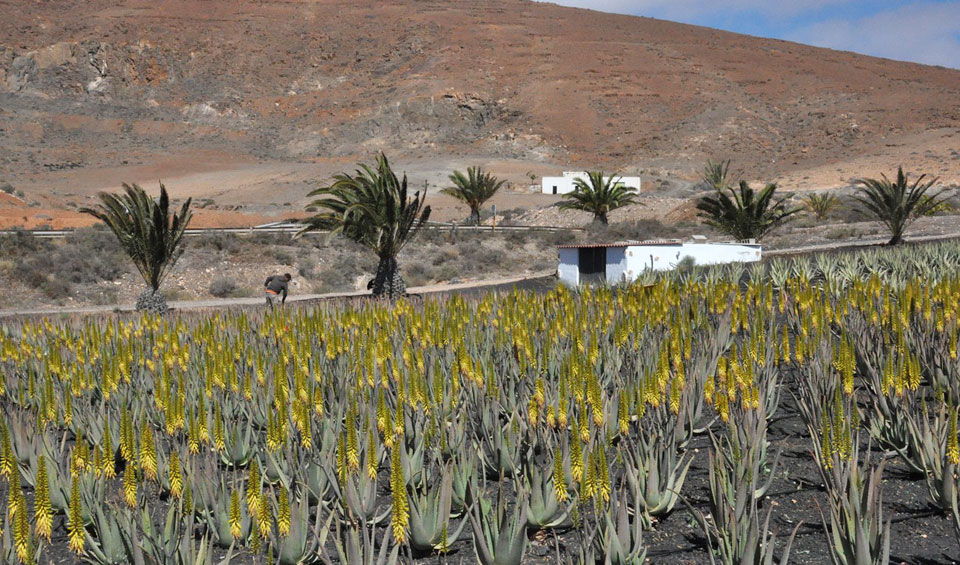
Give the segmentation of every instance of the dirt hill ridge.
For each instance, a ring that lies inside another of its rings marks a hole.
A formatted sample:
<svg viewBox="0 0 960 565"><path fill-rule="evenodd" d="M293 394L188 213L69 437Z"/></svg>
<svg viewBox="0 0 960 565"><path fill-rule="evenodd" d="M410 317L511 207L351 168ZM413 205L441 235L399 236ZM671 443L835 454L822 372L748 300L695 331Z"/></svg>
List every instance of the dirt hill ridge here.
<svg viewBox="0 0 960 565"><path fill-rule="evenodd" d="M0 26L0 179L22 189L42 207L61 207L125 180L149 180L261 167L262 181L213 180L183 185L182 193L266 212L286 203L299 207L308 178L338 170L381 150L423 169L450 164L490 163L514 181L560 168L593 167L693 176L705 159L731 157L752 176L786 175L800 188L812 170L840 184L845 177L877 173L902 164L960 182L960 71L881 59L652 19L608 14L520 0L302 2L93 0L58 2L8 2Z"/></svg>

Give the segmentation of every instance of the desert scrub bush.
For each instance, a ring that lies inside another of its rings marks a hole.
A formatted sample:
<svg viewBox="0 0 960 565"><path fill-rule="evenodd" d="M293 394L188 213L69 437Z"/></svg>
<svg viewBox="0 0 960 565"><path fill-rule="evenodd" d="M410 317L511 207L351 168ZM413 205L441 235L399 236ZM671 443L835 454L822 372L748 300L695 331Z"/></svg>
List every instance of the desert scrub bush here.
<svg viewBox="0 0 960 565"><path fill-rule="evenodd" d="M515 230L513 231L507 231L503 238L507 244L514 246L523 246L530 240L532 235L536 235L524 230Z"/></svg>
<svg viewBox="0 0 960 565"><path fill-rule="evenodd" d="M297 261L298 264L297 271L300 276L304 278L313 278L315 275L315 270L317 267L317 260L308 253L301 253Z"/></svg>
<svg viewBox="0 0 960 565"><path fill-rule="evenodd" d="M433 273L432 266L428 263L418 260L409 260L405 262L404 275L409 282L411 286L421 286L430 281Z"/></svg>
<svg viewBox="0 0 960 565"><path fill-rule="evenodd" d="M198 236L186 239L186 247L192 249L210 249L227 253L229 255L234 255L240 252L245 246L245 242L241 240L237 234L231 233L204 233Z"/></svg>
<svg viewBox="0 0 960 565"><path fill-rule="evenodd" d="M208 293L218 298L223 298L237 295L238 287L234 279L221 277L214 280L208 288Z"/></svg>
<svg viewBox="0 0 960 565"><path fill-rule="evenodd" d="M358 253L348 247L344 249L339 249L334 246L327 248L333 255L330 260L325 262L316 277L319 279L321 292L332 292L346 290L354 290L357 279L362 275L372 273L376 267L375 261L366 254Z"/></svg>
<svg viewBox="0 0 960 565"><path fill-rule="evenodd" d="M41 240L28 235L17 235L0 237L0 251L10 260L8 273L13 279L26 286L39 289L50 299L61 299L73 294L75 285L90 287L102 282L114 281L130 271L125 255L113 236L104 230L93 228L81 228L61 241Z"/></svg>
<svg viewBox="0 0 960 565"><path fill-rule="evenodd" d="M458 247L453 245L445 245L434 250L425 250L430 257L431 263L435 266L443 265L456 260L460 257L460 252Z"/></svg>
<svg viewBox="0 0 960 565"><path fill-rule="evenodd" d="M267 250L267 258L281 265L290 266L295 263L295 257L292 251L286 247L274 246Z"/></svg>
<svg viewBox="0 0 960 565"><path fill-rule="evenodd" d="M506 258L506 253L501 249L494 247L493 242L481 240L477 240L471 245L463 245L460 252L460 259L462 264L471 270L477 270L482 271L496 268L502 265Z"/></svg>
<svg viewBox="0 0 960 565"><path fill-rule="evenodd" d="M543 247L553 247L560 245L571 243L577 239L576 233L572 230L558 230L543 233L538 239Z"/></svg>
<svg viewBox="0 0 960 565"><path fill-rule="evenodd" d="M607 225L601 224L592 224L585 229L590 239L607 241L665 239L679 237L682 232L672 225L666 225L655 219L639 219L612 223Z"/></svg>

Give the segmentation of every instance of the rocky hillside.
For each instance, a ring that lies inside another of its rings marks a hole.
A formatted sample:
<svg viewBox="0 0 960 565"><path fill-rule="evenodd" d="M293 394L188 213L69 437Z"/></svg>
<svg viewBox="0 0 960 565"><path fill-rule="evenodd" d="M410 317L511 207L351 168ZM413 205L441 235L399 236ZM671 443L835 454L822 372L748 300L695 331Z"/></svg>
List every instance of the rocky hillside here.
<svg viewBox="0 0 960 565"><path fill-rule="evenodd" d="M960 144L960 71L896 62L645 18L612 15L521 0L385 0L279 2L236 0L172 1L116 0L66 0L58 2L9 1L0 20L0 180L42 191L81 183L83 172L154 166L138 173L149 180L182 166L185 172L212 171L244 163L328 162L340 167L381 149L410 160L477 158L563 167L659 168L681 174L697 171L706 158L732 157L757 176L811 170L870 156L892 164L921 158L948 166L932 173L954 175L960 168L960 160L948 150ZM248 184L252 195L282 182Z"/></svg>

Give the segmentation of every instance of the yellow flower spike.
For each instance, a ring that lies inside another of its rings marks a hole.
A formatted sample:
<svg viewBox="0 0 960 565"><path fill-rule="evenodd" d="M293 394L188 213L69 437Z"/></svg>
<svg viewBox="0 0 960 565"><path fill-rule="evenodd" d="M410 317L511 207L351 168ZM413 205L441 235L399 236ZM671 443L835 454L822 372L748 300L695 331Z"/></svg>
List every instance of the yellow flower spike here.
<svg viewBox="0 0 960 565"><path fill-rule="evenodd" d="M2 436L0 436L0 477L10 478L13 472L13 454L9 432L9 429L5 421L0 422L2 428Z"/></svg>
<svg viewBox="0 0 960 565"><path fill-rule="evenodd" d="M586 457L587 461L585 466L587 471L581 475L581 483L580 494L583 500L590 500L595 496L597 484L596 469L596 459L594 454L591 453Z"/></svg>
<svg viewBox="0 0 960 565"><path fill-rule="evenodd" d="M257 506L256 520L260 534L264 539L268 538L271 532L271 519L270 506L266 491L260 493L258 505Z"/></svg>
<svg viewBox="0 0 960 565"><path fill-rule="evenodd" d="M124 500L128 506L135 509L137 506L137 481L134 469L132 463L128 462L125 469L123 479L123 496Z"/></svg>
<svg viewBox="0 0 960 565"><path fill-rule="evenodd" d="M579 414L578 427L578 431L581 442L589 442L590 437L586 407L582 407Z"/></svg>
<svg viewBox="0 0 960 565"><path fill-rule="evenodd" d="M609 471L606 460L605 450L603 445L598 445L594 452L596 455L595 459L596 471L596 483L594 492L603 503L608 503L610 498L611 486L609 476Z"/></svg>
<svg viewBox="0 0 960 565"><path fill-rule="evenodd" d="M258 511L261 491L260 486L261 480L259 466L255 459L250 465L246 494L248 509L251 516L256 516Z"/></svg>
<svg viewBox="0 0 960 565"><path fill-rule="evenodd" d="M548 427L552 429L556 429L557 425L556 412L554 407L552 406L547 408L545 420Z"/></svg>
<svg viewBox="0 0 960 565"><path fill-rule="evenodd" d="M71 492L68 517L68 529L69 547L71 551L81 556L85 554L85 531L82 519L82 508L78 478L74 476L71 483Z"/></svg>
<svg viewBox="0 0 960 565"><path fill-rule="evenodd" d="M8 512L10 518L14 518L17 510L17 496L19 496L21 489L19 466L18 462L14 456L11 456L11 459L13 471L11 472L8 489Z"/></svg>
<svg viewBox="0 0 960 565"><path fill-rule="evenodd" d="M183 479L179 456L176 450L171 451L169 463L169 475L170 495L174 498L178 498L182 495Z"/></svg>
<svg viewBox="0 0 960 565"><path fill-rule="evenodd" d="M583 457L579 437L576 433L571 434L570 443L570 459L571 475L574 482L580 482L582 477L583 465Z"/></svg>
<svg viewBox="0 0 960 565"><path fill-rule="evenodd" d="M28 564L33 563L33 547L30 524L27 515L27 506L25 497L21 492L17 498L18 506L14 528L14 543L16 550L17 557L21 563Z"/></svg>
<svg viewBox="0 0 960 565"><path fill-rule="evenodd" d="M64 422L68 428L72 423L72 393L68 390L64 390Z"/></svg>
<svg viewBox="0 0 960 565"><path fill-rule="evenodd" d="M399 544L405 543L407 538L407 530L409 522L409 509L406 488L406 483L403 473L400 455L401 446L397 445L393 450L391 457L391 496L392 500L391 525L395 541Z"/></svg>
<svg viewBox="0 0 960 565"><path fill-rule="evenodd" d="M287 490L282 485L279 490L278 502L277 523L278 534L282 537L284 537L289 533L291 522L291 517Z"/></svg>
<svg viewBox="0 0 960 565"><path fill-rule="evenodd" d="M229 518L228 518L231 536L235 539L240 539L242 535L242 518L239 493L236 489L232 489L230 495Z"/></svg>
<svg viewBox="0 0 960 565"><path fill-rule="evenodd" d="M37 536L46 539L49 543L52 532L53 511L50 497L48 473L44 455L40 453L37 463L37 474L34 497L34 511Z"/></svg>
<svg viewBox="0 0 960 565"><path fill-rule="evenodd" d="M152 427L146 419L144 419L140 445L140 465L147 480L157 480L157 458L155 442L154 441Z"/></svg>
<svg viewBox="0 0 960 565"><path fill-rule="evenodd" d="M378 462L376 456L376 435L371 427L368 431L368 438L365 452L367 473L369 478L372 480L376 479L378 471Z"/></svg>
<svg viewBox="0 0 960 565"><path fill-rule="evenodd" d="M563 466L562 451L558 445L554 452L554 469L553 478L555 495L559 503L565 502L569 497Z"/></svg>
<svg viewBox="0 0 960 565"><path fill-rule="evenodd" d="M224 427L220 405L219 403L215 403L214 416L213 443L217 451L221 451L225 449ZM270 412L271 416L274 412Z"/></svg>
<svg viewBox="0 0 960 565"><path fill-rule="evenodd" d="M618 427L620 435L626 435L629 431L629 421L630 417L629 413L627 397L627 393L625 389L620 391L618 403Z"/></svg>
<svg viewBox="0 0 960 565"><path fill-rule="evenodd" d="M353 406L347 410L346 421L346 455L347 469L351 475L355 473L359 470L360 463L358 442L355 419L355 412L356 408Z"/></svg>

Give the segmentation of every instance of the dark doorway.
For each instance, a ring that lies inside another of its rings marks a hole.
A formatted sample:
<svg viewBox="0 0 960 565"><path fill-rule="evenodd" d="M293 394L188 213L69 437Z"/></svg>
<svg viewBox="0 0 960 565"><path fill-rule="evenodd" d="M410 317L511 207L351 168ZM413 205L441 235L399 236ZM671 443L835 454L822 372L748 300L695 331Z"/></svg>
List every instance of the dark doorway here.
<svg viewBox="0 0 960 565"><path fill-rule="evenodd" d="M579 263L580 277L582 282L596 282L605 280L606 262L606 247L597 247L595 248L583 248L579 249Z"/></svg>
<svg viewBox="0 0 960 565"><path fill-rule="evenodd" d="M557 186L553 186L552 188L552 192L555 196L557 194L558 190L557 191Z"/></svg>

